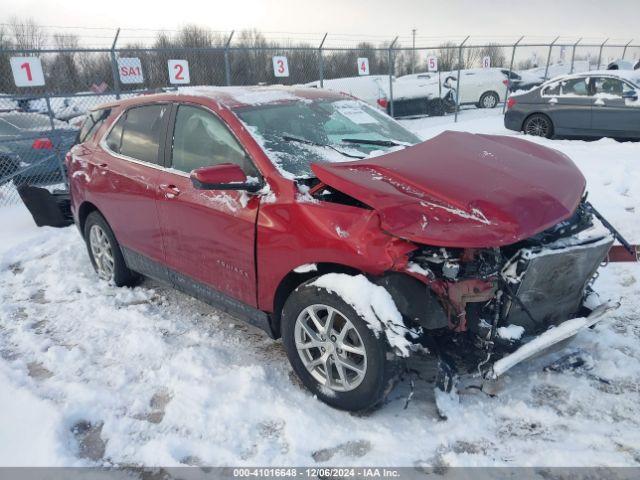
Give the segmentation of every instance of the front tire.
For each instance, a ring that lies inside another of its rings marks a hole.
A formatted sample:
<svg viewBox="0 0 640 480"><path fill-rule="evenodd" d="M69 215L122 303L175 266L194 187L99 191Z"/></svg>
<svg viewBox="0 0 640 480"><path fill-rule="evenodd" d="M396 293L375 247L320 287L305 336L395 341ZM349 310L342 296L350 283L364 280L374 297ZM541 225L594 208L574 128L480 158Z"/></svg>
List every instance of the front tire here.
<svg viewBox="0 0 640 480"><path fill-rule="evenodd" d="M139 282L139 275L128 268L125 262L119 245L112 230L103 216L99 212L94 211L87 216L84 227L84 236L90 259L95 271L101 279L112 283L119 287L126 286L132 286Z"/></svg>
<svg viewBox="0 0 640 480"><path fill-rule="evenodd" d="M338 295L325 289L307 284L296 289L290 296L284 306L282 316L282 334L284 347L293 369L307 389L325 403L342 410L357 411L370 409L382 402L394 386L398 371L398 363L393 356L383 334L377 337L362 317Z"/></svg>
<svg viewBox="0 0 640 480"><path fill-rule="evenodd" d="M553 122L547 115L538 113L539 114L534 114L528 117L523 124L523 130L525 134L547 138L552 138L554 131Z"/></svg>
<svg viewBox="0 0 640 480"><path fill-rule="evenodd" d="M481 108L495 108L499 102L499 98L497 93L490 91L482 94L479 100L478 107Z"/></svg>

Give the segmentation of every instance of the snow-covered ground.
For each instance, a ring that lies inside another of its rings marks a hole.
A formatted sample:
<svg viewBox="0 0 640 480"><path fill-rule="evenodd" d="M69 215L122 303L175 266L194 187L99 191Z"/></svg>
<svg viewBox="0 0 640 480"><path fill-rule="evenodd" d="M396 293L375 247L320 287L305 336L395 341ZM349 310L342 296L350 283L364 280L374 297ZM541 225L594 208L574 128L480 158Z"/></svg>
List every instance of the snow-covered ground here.
<svg viewBox="0 0 640 480"><path fill-rule="evenodd" d="M75 226L64 229L35 228L23 206L0 208L0 362L0 465L353 465L442 466L508 465L616 466L640 464L640 267L628 263L604 267L596 285L605 297L622 297L622 306L593 329L580 333L570 348L587 350L592 361L579 371L545 372L541 368L563 352L511 369L498 396L466 395L448 409L448 421L439 420L433 401L433 362L417 360L413 366L423 372L408 406L409 380L402 382L385 406L368 415L355 415L333 410L311 397L294 378L281 345L259 331L182 294L147 281L135 289L115 288L97 280ZM593 203L634 242L640 243L640 168L640 144L602 140L594 142L533 140L558 148L574 159L587 178ZM498 111L466 111L455 125L450 117L404 121L407 126L427 138L447 129L506 134Z"/></svg>

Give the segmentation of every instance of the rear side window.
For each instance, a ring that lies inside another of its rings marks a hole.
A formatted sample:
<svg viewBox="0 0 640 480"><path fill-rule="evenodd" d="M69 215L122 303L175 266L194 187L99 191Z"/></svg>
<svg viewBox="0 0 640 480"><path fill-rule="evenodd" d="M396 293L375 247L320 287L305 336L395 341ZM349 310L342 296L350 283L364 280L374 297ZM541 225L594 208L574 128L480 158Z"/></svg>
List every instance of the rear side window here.
<svg viewBox="0 0 640 480"><path fill-rule="evenodd" d="M145 162L159 164L158 155L163 122L163 118L167 110L167 105L147 105L149 106L135 107L130 109L121 117L111 131L106 140L107 146L114 152Z"/></svg>
<svg viewBox="0 0 640 480"><path fill-rule="evenodd" d="M81 143L85 141L92 134L96 132L108 117L111 111L110 109L106 109L102 110L97 110L90 113L87 117L83 123L78 135L76 143Z"/></svg>
<svg viewBox="0 0 640 480"><path fill-rule="evenodd" d="M585 96L589 96L589 91L587 82L587 78L576 78L574 79L567 80L562 83L562 95Z"/></svg>

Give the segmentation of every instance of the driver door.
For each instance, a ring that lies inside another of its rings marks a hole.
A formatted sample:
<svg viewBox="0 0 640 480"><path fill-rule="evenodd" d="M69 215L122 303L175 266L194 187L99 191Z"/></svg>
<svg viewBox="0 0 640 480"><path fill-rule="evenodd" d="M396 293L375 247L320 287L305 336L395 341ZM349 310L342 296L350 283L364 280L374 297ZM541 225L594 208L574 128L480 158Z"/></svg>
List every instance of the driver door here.
<svg viewBox="0 0 640 480"><path fill-rule="evenodd" d="M193 186L189 174L194 169L224 163L235 163L241 167L247 176L257 177L258 173L245 151L221 119L209 109L191 104L174 105L169 127L173 134L168 136L165 162L169 168L160 174L157 205L168 267L174 284L190 293L211 295L209 288L248 305L257 306L254 256L256 219L260 199L243 191L199 190ZM222 295L216 300L223 303L228 300Z"/></svg>
<svg viewBox="0 0 640 480"><path fill-rule="evenodd" d="M593 86L595 94L592 118L592 128L608 136L633 137L637 137L640 130L640 108L627 105L626 101L623 97L623 92L632 90L631 86L616 78L603 76L592 78Z"/></svg>

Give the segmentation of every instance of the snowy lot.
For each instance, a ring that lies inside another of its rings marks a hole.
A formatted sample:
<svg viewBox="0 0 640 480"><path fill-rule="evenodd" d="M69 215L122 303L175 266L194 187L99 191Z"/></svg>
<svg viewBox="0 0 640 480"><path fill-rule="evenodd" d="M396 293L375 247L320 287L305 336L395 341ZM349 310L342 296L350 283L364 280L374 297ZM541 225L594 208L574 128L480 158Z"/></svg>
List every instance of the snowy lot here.
<svg viewBox="0 0 640 480"><path fill-rule="evenodd" d="M503 391L493 398L480 394L461 396L461 403L452 407L447 422L437 418L432 389L433 365L429 362L415 362L423 372L412 401L405 407L410 382L404 380L384 407L364 417L336 411L313 399L294 379L281 345L258 331L181 294L147 280L137 289L119 289L97 281L76 228L36 229L23 207L0 208L0 347L0 465L322 465L465 466L486 465L607 466L640 465L640 267L629 264L610 265L602 270L596 286L605 298L622 298L622 306L594 329L581 333L570 348L588 350L593 361L580 371L542 372L552 355L513 369L505 380ZM535 140L563 151L577 163L587 178L592 201L633 243L640 243L640 144L603 141ZM450 117L404 121L405 125L427 138L447 129L515 135L503 128L500 113L468 110L455 125Z"/></svg>

